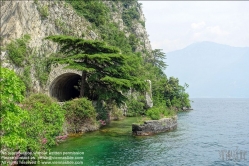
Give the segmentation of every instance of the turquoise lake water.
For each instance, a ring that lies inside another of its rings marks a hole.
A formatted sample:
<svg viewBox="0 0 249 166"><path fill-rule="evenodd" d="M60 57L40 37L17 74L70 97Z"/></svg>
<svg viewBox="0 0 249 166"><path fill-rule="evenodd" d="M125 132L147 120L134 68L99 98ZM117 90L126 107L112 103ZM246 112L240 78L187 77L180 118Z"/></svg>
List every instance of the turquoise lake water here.
<svg viewBox="0 0 249 166"><path fill-rule="evenodd" d="M77 156L84 158L72 161L84 162L78 165L92 166L148 166L208 166L228 166L232 165L245 166L249 166L249 99L193 99L192 107L194 110L178 114L178 125L177 129L173 131L152 136L136 137L131 135L131 125L132 121L136 121L136 118L128 118L122 121L112 123L110 127L103 128L99 131L88 133L76 138L72 138L52 149L55 152L83 152L85 153Z"/></svg>

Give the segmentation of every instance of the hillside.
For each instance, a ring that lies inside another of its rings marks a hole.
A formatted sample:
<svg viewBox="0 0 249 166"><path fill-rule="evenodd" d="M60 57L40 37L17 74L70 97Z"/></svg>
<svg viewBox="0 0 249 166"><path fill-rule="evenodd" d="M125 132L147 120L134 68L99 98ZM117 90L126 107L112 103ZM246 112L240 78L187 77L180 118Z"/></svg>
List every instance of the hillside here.
<svg viewBox="0 0 249 166"><path fill-rule="evenodd" d="M249 96L249 52L249 48L235 47L215 43L211 42L201 42L190 45L183 49L167 53L167 61L168 66L165 72L167 76L173 76L178 77L182 85L185 81L190 86L187 90L192 98L200 97L221 98L233 97L237 98L248 98Z"/></svg>
<svg viewBox="0 0 249 166"><path fill-rule="evenodd" d="M100 1L43 1L34 0L30 1L1 1L1 59L2 66L12 69L19 75L24 75L26 83L30 85L29 91L37 92L48 93L49 85L56 75L49 71L54 71L53 66L50 67L46 62L50 55L58 50L58 46L54 43L43 39L50 35L60 35L60 34L73 36L90 40L99 40L104 41L108 44L118 47L123 53L140 52L144 54L151 51L151 47L145 27L145 19L140 4L136 1L132 0L128 1ZM7 45L14 41L23 37L25 35L29 35L30 39L27 45L28 50L22 58L29 62L32 65L22 65L15 63L9 59L8 51L5 49Z"/></svg>
<svg viewBox="0 0 249 166"><path fill-rule="evenodd" d="M83 62L83 66L89 63L92 72L87 74L82 71L86 69L86 66L82 68L69 68L72 62L67 62L62 65L55 61L55 59L62 59L69 56L62 45L53 40L49 41L47 36L62 36L56 39L68 42L68 48L74 48L70 51L79 54L86 54L88 48L82 45L76 48L80 44L87 42L90 43L89 47L99 51L103 60L103 50L95 45L94 41L102 43L104 45L113 46L118 50L120 55L127 56L122 64L127 66L127 68L122 67L119 71L128 71L123 76L129 75L130 79L134 81L134 87L137 79L144 80L140 82L136 82L137 87L143 84L146 79L146 85L141 92L141 98L139 98L140 105L138 110L143 110L141 114L144 114L146 109L151 108L155 103L170 107L174 106L178 109L182 109L183 105L190 107L188 98L188 94L183 93L184 89L176 79L168 80L162 70L165 65L162 59L166 56L160 49L152 50L145 26L145 18L143 14L141 4L137 0L115 1L103 1L99 0L93 1L42 1L35 0L31 1L1 1L1 9L2 13L1 18L1 66L13 70L21 79L25 86L25 97L35 93L43 93L55 98L61 102L80 97L79 86L80 84L83 95L83 88L88 89L88 97L95 100L102 95L96 96L94 88L99 80L103 81L107 74L116 73L113 69L107 69L111 64L115 63L117 67L121 67L117 61L106 58L110 61L109 65L105 64L101 64L103 61L96 63L96 59L90 61L85 58L78 60ZM117 88L120 88L121 83L109 78L105 78L105 82L101 82L104 87L110 91L113 84L107 85L107 80L117 82ZM130 101L138 99L135 91L131 93L127 92ZM100 78L103 66L105 66L106 73ZM117 77L122 79L121 72L117 72ZM88 84L83 86L83 79L87 80ZM126 82L124 85L129 85L129 91L132 86ZM91 75L93 78L91 84L89 83ZM186 100L181 99L183 94ZM91 68L95 63L95 69ZM99 77L93 77L94 73ZM78 43L73 43L76 41L82 41ZM121 89L116 92L120 93ZM162 97L165 101L161 101ZM130 109L132 113L133 108Z"/></svg>
<svg viewBox="0 0 249 166"><path fill-rule="evenodd" d="M72 134L74 136L86 132L98 130L102 126L109 125L112 120L118 120L128 117L135 117L146 116L146 119L158 120L167 117L175 117L178 110L184 110L191 107L189 97L184 88L179 83L177 79L172 78L168 80L162 69L166 66L163 61L165 54L158 49L152 50L145 27L145 19L143 15L141 5L137 0L115 1L90 0L74 1L44 1L32 0L30 1L0 1L1 19L1 48L1 65L0 69L1 91L1 114L0 118L1 124L0 128L1 146L4 152L15 152L19 149L21 153L25 152L48 151L52 146L57 145ZM12 161L3 161L11 165L16 165L20 158L16 158Z"/></svg>

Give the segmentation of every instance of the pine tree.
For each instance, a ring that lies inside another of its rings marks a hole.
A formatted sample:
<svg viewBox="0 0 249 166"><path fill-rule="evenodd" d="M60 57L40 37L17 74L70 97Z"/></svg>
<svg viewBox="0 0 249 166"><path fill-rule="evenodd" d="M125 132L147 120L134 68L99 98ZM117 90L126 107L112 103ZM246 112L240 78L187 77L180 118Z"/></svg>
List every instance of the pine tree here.
<svg viewBox="0 0 249 166"><path fill-rule="evenodd" d="M60 48L59 52L61 55L54 59L57 62L64 64L68 64L66 68L82 71L80 91L80 97L87 97L91 99L109 101L115 101L118 105L122 103L126 98L122 93L127 91L131 88L135 89L139 91L144 90L146 85L145 81L138 78L132 74L136 69L135 67L138 62L136 55L123 55L118 48L106 45L106 43L101 41L89 40L85 40L81 38L77 38L70 36L57 35L45 38L59 44ZM133 60L133 64L129 66L128 62L132 62L131 57Z"/></svg>

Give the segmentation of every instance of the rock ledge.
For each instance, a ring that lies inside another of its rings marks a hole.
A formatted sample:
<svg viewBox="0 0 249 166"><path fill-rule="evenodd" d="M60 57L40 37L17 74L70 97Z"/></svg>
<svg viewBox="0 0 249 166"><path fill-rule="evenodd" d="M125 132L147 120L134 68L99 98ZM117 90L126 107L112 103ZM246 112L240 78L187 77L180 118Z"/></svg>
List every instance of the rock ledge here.
<svg viewBox="0 0 249 166"><path fill-rule="evenodd" d="M173 130L177 128L177 116L172 116L174 117L160 119L158 120L149 120L144 122L144 124L132 124L132 129L133 135L142 136L148 135L152 135L157 133L169 131Z"/></svg>

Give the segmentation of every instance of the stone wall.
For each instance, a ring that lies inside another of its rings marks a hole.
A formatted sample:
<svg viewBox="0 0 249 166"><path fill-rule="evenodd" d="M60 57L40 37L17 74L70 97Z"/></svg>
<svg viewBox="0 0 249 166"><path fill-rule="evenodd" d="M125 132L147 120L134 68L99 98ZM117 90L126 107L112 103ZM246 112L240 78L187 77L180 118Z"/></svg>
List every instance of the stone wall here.
<svg viewBox="0 0 249 166"><path fill-rule="evenodd" d="M149 120L144 122L144 124L132 124L132 131L134 135L141 136L150 135L162 132L170 131L176 129L177 127L177 116L174 116L170 118L165 118L158 120Z"/></svg>

